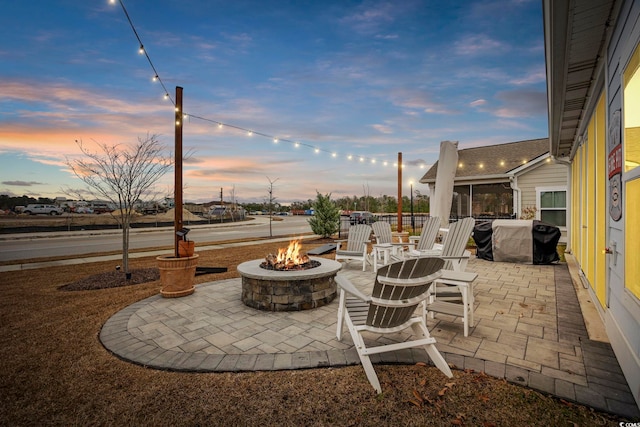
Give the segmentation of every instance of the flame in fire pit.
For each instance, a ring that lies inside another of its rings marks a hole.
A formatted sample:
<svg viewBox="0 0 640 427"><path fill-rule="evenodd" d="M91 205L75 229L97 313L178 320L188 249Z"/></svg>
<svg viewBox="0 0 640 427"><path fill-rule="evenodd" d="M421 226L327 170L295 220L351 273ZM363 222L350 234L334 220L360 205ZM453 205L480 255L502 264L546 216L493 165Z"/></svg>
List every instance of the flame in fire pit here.
<svg viewBox="0 0 640 427"><path fill-rule="evenodd" d="M277 255L272 254L266 255L265 262L261 263L261 267L273 270L298 270L312 268L317 266L321 263L309 259L307 255L301 253L302 245L300 240L294 240L289 243L288 247L284 248L279 248Z"/></svg>

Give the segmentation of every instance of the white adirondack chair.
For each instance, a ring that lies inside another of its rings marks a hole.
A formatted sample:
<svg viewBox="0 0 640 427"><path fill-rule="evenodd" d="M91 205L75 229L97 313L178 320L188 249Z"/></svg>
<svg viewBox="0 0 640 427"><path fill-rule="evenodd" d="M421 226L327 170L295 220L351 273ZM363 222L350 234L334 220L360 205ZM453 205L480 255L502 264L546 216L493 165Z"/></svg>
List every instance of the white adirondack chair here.
<svg viewBox="0 0 640 427"><path fill-rule="evenodd" d="M417 251L419 256L419 251L433 249L440 226L440 217L430 217L425 220L420 236L410 236L408 248L409 254L413 253L410 251Z"/></svg>
<svg viewBox="0 0 640 427"><path fill-rule="evenodd" d="M336 275L336 281L341 288L338 314L337 337L340 341L342 337L343 321L347 326L368 379L371 384L378 393L382 392L380 384L370 359L370 355L408 348L423 347L435 365L448 377L452 377L451 370L443 357L435 346L436 340L430 336L423 316L415 316L416 307L428 297L430 288L434 280L440 276L444 261L437 258L415 258L389 264L379 269L375 279L372 295L368 296L359 291L349 280L340 274ZM370 332L378 334L393 334L404 330L410 327L414 330L411 339L392 344L385 344L368 347L362 333Z"/></svg>
<svg viewBox="0 0 640 427"><path fill-rule="evenodd" d="M400 236L399 238L399 242L393 242L393 236L391 226L388 222L382 221L375 221L372 225L375 241L372 254L374 263L374 269L377 269L378 262L384 254L386 265L389 260L394 261L400 260L404 247Z"/></svg>
<svg viewBox="0 0 640 427"><path fill-rule="evenodd" d="M370 243L370 237L372 230L371 226L364 224L359 224L350 227L348 233L348 239L344 240L336 240L336 261L343 260L347 261L356 260L362 261L364 272L366 268L368 243ZM346 247L341 245L346 242Z"/></svg>
<svg viewBox="0 0 640 427"><path fill-rule="evenodd" d="M419 256L438 256L446 261L443 272L442 277L437 280L432 290L432 294L426 302L425 310L432 315L437 312L458 316L462 317L464 328L464 336L467 337L469 332L469 324L474 325L474 305L473 282L478 274L465 272L466 266L470 257L470 252L465 249L476 222L473 218L465 218L459 221L450 224L448 232L446 236L441 250L431 250L413 251L412 255L419 251Z"/></svg>

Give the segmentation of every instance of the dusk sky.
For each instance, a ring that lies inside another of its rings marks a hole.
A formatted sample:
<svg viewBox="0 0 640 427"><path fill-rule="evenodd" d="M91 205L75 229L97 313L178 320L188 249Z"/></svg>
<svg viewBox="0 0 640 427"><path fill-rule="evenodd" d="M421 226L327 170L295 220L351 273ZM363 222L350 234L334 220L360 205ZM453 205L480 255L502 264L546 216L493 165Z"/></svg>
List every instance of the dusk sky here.
<svg viewBox="0 0 640 427"><path fill-rule="evenodd" d="M75 141L132 144L148 134L157 134L170 153L174 143L174 105L164 97L163 83L173 100L176 86L184 87L184 112L191 115L184 124L184 150L192 153L184 167L184 201L192 202L217 201L222 187L227 201L233 189L237 202L263 201L268 197L269 180L274 181L274 195L280 203L315 199L316 191L333 197L397 195L397 155L402 152L404 164L403 185L408 195L410 181L417 182L438 157L440 140L459 141L459 149L548 137L541 0L452 1L432 0L376 1L162 0L122 0L161 82L153 82L154 72L146 57L138 53L139 43L118 0L38 0L4 2L0 23L0 194L40 197L64 196L63 188L81 188L81 182L65 167L65 161L81 155ZM156 195L173 193L173 176L170 172L155 188ZM427 185L415 184L414 188L427 195Z"/></svg>

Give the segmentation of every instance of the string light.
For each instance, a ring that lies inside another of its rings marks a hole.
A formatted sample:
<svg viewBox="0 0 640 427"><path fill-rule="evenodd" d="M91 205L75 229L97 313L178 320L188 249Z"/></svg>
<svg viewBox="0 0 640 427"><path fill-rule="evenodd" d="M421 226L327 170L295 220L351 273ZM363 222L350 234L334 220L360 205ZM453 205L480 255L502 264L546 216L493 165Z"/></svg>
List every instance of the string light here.
<svg viewBox="0 0 640 427"><path fill-rule="evenodd" d="M314 150L315 153L325 152L330 154L334 158L338 158L338 153L329 151L307 144L297 141L293 141L270 136L264 133L258 132L238 126L203 117L193 114L183 113L183 119L190 118L213 123L221 130L224 126L237 130L245 132L249 136L258 135L272 139L274 143L285 142L293 144L297 148L304 146ZM159 82L164 92L164 100L170 100L175 107L175 103L159 74L146 49L124 4L123 0L109 0L111 4L119 3L136 38L139 44L139 54L144 55L153 71L153 76L152 81ZM359 161L362 162L368 161L372 164L376 164L377 160L374 158L359 156ZM353 155L349 154L346 159L353 160ZM180 120L177 120L175 125L180 126L181 124ZM383 165L387 166L388 162L384 160ZM405 168L406 164L402 164L400 168ZM423 164L420 166L421 170L424 166ZM398 166L394 163L394 167Z"/></svg>

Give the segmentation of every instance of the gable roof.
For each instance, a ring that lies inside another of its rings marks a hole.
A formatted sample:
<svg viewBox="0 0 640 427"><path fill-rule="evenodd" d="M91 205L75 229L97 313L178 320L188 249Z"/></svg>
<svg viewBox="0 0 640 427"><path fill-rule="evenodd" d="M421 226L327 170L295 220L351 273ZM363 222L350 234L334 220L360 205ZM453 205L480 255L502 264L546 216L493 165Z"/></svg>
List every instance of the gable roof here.
<svg viewBox="0 0 640 427"><path fill-rule="evenodd" d="M529 140L458 150L458 165L455 178L481 178L489 176L504 175L545 154L549 153L549 138ZM438 161L420 179L420 183L431 183L435 182L437 171Z"/></svg>

